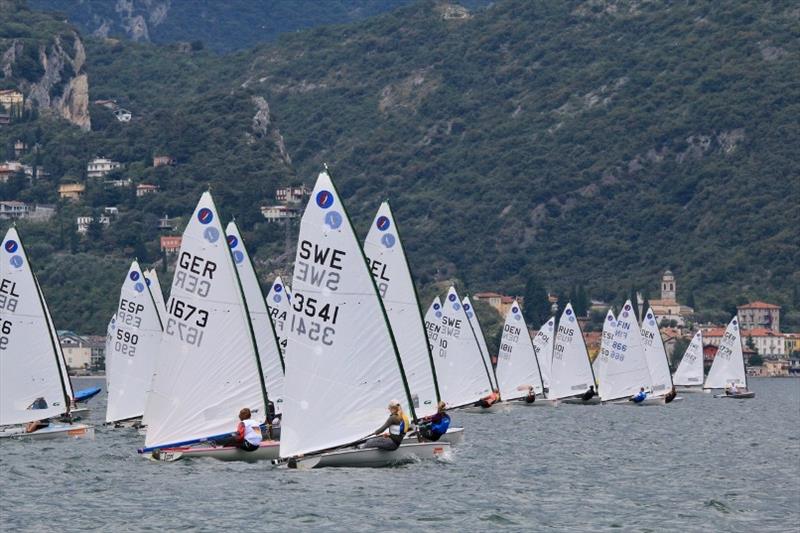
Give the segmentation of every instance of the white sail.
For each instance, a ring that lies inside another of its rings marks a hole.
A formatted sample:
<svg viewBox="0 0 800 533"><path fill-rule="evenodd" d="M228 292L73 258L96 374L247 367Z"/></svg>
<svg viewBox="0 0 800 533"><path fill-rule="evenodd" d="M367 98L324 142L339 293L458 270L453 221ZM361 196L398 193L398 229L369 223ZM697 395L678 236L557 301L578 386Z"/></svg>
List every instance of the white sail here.
<svg viewBox="0 0 800 533"><path fill-rule="evenodd" d="M497 372L497 379L501 398L505 401L526 397L528 393L528 387L532 387L536 394L543 394L543 385L532 341L520 308L516 300L511 306L506 316L498 355Z"/></svg>
<svg viewBox="0 0 800 533"><path fill-rule="evenodd" d="M600 387L600 396L603 401L613 400L634 395L643 387L647 389L651 388L651 379L646 359L642 345L641 331L630 301L626 301L618 317L607 366Z"/></svg>
<svg viewBox="0 0 800 533"><path fill-rule="evenodd" d="M551 382L548 399L559 399L582 394L594 384L594 378L584 339L578 322L572 306L568 303L563 312L558 325L553 352L551 372Z"/></svg>
<svg viewBox="0 0 800 533"><path fill-rule="evenodd" d="M462 301L462 305L476 338L485 366L488 372L492 390L498 387L494 368L492 364L491 357L485 338L485 336L474 308L468 296L465 296Z"/></svg>
<svg viewBox="0 0 800 533"><path fill-rule="evenodd" d="M322 172L318 178L301 221L292 285L292 313L289 319L284 406L280 450L281 457L295 456L355 442L372 434L385 420L387 403L394 398L401 402L408 397L400 360L381 300L345 208L327 172Z"/></svg>
<svg viewBox="0 0 800 533"><path fill-rule="evenodd" d="M291 290L285 284L279 275L272 284L266 300L273 325L281 352L285 360L289 322L291 313Z"/></svg>
<svg viewBox="0 0 800 533"><path fill-rule="evenodd" d="M451 286L443 304L436 298L426 314L426 328L434 359L441 398L452 408L472 404L488 394L491 390L491 383L474 334L455 290Z"/></svg>
<svg viewBox="0 0 800 533"><path fill-rule="evenodd" d="M45 316L48 326L50 335L58 355L57 359L62 377L63 384L68 398L70 399L70 409L74 404L74 393L65 357L61 346L59 337L50 313L49 309L45 304L44 308ZM44 296L37 278L34 275L34 280L39 296L44 303Z"/></svg>
<svg viewBox="0 0 800 533"><path fill-rule="evenodd" d="M555 321L555 317L550 317L539 329L533 340L533 344L542 377L543 384L545 388L549 389L551 381L550 378L551 374L552 358L555 337L554 333Z"/></svg>
<svg viewBox="0 0 800 533"><path fill-rule="evenodd" d="M58 415L67 411L69 401L59 366L57 346L51 334L46 312L46 304L40 292L16 228L12 227L6 232L0 253L0 334L0 425L21 424Z"/></svg>
<svg viewBox="0 0 800 533"><path fill-rule="evenodd" d="M263 379L269 400L273 402L276 413L281 413L283 405L284 371L282 357L276 336L259 280L236 223L231 221L226 228L226 234L238 271L241 284L255 336Z"/></svg>
<svg viewBox="0 0 800 533"><path fill-rule="evenodd" d="M685 352L673 377L674 384L683 386L702 385L704 372L702 331L698 330Z"/></svg>
<svg viewBox="0 0 800 533"><path fill-rule="evenodd" d="M107 326L105 345L105 366L106 386L106 390L108 390L108 384L111 380L113 371L108 362L108 357L112 350L116 328L116 312L111 318ZM149 383L148 385L148 391L149 389Z"/></svg>
<svg viewBox="0 0 800 533"><path fill-rule="evenodd" d="M383 202L374 219L364 243L364 252L370 264L370 269L382 299L391 328L396 334L395 338L416 412L419 417L429 416L437 412L438 399L432 358L412 276L396 224L388 202Z"/></svg>
<svg viewBox="0 0 800 533"><path fill-rule="evenodd" d="M155 300L147 286L146 279L137 261L133 261L122 285L116 313L111 325L111 338L107 339L106 362L106 376L108 397L106 415L107 423L139 417L143 415L161 341L162 328Z"/></svg>
<svg viewBox="0 0 800 533"><path fill-rule="evenodd" d="M159 317L162 322L166 321L167 312L166 311L166 305L161 286L159 282L158 276L155 268L143 272L147 284L154 300Z"/></svg>
<svg viewBox="0 0 800 533"><path fill-rule="evenodd" d="M747 387L742 345L738 317L734 316L727 327L711 366L704 385L705 389L725 388L732 384Z"/></svg>
<svg viewBox="0 0 800 533"><path fill-rule="evenodd" d="M597 385L602 388L606 369L607 368L617 322L613 312L610 308L606 315L602 331L600 349L593 363L593 369Z"/></svg>
<svg viewBox="0 0 800 533"><path fill-rule="evenodd" d="M147 424L146 447L152 447L228 433L235 430L238 412L246 406L254 412L254 419L266 419L266 409L263 385L258 368L258 356L237 273L210 193L206 192L202 196L184 232L170 294L156 369L144 416Z"/></svg>
<svg viewBox="0 0 800 533"><path fill-rule="evenodd" d="M657 323L657 319L652 309L648 309L642 322L641 331L642 343L651 379L652 396L663 396L672 390L672 379L666 352L660 332Z"/></svg>

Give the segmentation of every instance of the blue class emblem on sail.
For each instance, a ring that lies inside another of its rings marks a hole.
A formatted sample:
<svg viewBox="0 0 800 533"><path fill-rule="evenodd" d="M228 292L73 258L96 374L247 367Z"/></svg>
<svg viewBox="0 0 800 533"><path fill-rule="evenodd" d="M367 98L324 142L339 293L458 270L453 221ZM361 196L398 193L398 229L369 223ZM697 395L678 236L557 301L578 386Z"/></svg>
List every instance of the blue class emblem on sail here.
<svg viewBox="0 0 800 533"><path fill-rule="evenodd" d="M376 222L376 226L379 230L384 231L388 230L391 224L389 218L385 216L379 216Z"/></svg>
<svg viewBox="0 0 800 533"><path fill-rule="evenodd" d="M238 240L236 236L234 235L230 235L226 238L230 248L233 249L237 247L238 245Z"/></svg>
<svg viewBox="0 0 800 533"><path fill-rule="evenodd" d="M332 206L334 202L333 194L329 191L325 190L322 190L317 193L316 200L317 205L321 208L326 209Z"/></svg>
<svg viewBox="0 0 800 533"><path fill-rule="evenodd" d="M18 249L18 245L16 241L9 239L5 244L4 246L5 250L9 253L13 253Z"/></svg>
<svg viewBox="0 0 800 533"><path fill-rule="evenodd" d="M387 233L381 237L381 242L386 248L390 248L394 246L396 242L396 238L393 234Z"/></svg>
<svg viewBox="0 0 800 533"><path fill-rule="evenodd" d="M18 255L15 255L10 258L10 264L15 268L21 268L23 265L23 261L22 257Z"/></svg>
<svg viewBox="0 0 800 533"><path fill-rule="evenodd" d="M325 219L325 224L329 226L332 229L338 229L341 225L343 220L341 214L337 211L331 211L326 214Z"/></svg>
<svg viewBox="0 0 800 533"><path fill-rule="evenodd" d="M129 276L132 281L138 281L138 280L140 276L138 272L134 271L132 272L131 272Z"/></svg>
<svg viewBox="0 0 800 533"><path fill-rule="evenodd" d="M134 288L136 291L140 293L143 292L145 287L143 286L145 285L140 282L136 282L138 283L135 283Z"/></svg>
<svg viewBox="0 0 800 533"><path fill-rule="evenodd" d="M208 208L201 208L198 212L197 218L202 224L206 225L210 223L213 219L213 212Z"/></svg>
<svg viewBox="0 0 800 533"><path fill-rule="evenodd" d="M233 257L236 263L239 264L244 260L244 256L243 252L239 250L235 250L233 253Z"/></svg>
<svg viewBox="0 0 800 533"><path fill-rule="evenodd" d="M209 227L205 229L203 234L205 239L211 243L215 243L219 239L220 233L218 229L214 227Z"/></svg>

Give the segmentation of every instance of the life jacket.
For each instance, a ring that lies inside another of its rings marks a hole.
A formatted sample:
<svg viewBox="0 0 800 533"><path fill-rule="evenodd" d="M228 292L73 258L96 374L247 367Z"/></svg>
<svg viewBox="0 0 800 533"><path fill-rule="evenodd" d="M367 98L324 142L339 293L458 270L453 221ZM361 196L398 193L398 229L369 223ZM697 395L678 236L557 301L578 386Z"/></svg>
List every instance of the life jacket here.
<svg viewBox="0 0 800 533"><path fill-rule="evenodd" d="M244 440L255 446L259 446L262 440L262 435L259 423L252 419L247 419L242 421L245 429Z"/></svg>
<svg viewBox="0 0 800 533"><path fill-rule="evenodd" d="M442 435L446 433L449 427L451 421L450 416L445 413L438 421L431 424L431 431L437 434Z"/></svg>
<svg viewBox="0 0 800 533"><path fill-rule="evenodd" d="M389 431L390 435L397 436L405 435L409 430L410 426L410 422L408 416L402 411L400 411L399 415L402 419L400 424L394 424L389 426Z"/></svg>

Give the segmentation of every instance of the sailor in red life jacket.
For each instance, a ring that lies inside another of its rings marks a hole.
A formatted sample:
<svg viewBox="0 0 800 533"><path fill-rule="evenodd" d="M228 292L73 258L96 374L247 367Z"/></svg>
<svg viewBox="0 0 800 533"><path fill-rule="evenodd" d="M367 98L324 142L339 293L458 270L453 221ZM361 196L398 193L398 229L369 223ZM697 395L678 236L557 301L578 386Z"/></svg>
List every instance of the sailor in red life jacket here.
<svg viewBox="0 0 800 533"><path fill-rule="evenodd" d="M500 395L498 389L493 389L492 392L474 404L476 407L480 407L487 408L491 407L492 405L500 400Z"/></svg>
<svg viewBox="0 0 800 533"><path fill-rule="evenodd" d="M258 450L262 439L262 434L259 423L251 419L251 412L249 408L243 408L239 414L240 421L237 428L237 431L229 436L218 439L214 439L214 444L222 446L234 446L245 451L253 451Z"/></svg>

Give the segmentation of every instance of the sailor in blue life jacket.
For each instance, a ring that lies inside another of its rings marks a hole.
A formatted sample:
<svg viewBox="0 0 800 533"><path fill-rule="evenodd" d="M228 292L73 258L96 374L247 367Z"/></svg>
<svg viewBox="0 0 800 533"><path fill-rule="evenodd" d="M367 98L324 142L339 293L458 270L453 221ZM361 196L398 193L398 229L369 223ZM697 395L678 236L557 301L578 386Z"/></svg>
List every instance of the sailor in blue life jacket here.
<svg viewBox="0 0 800 533"><path fill-rule="evenodd" d="M260 424L251 418L251 412L249 408L243 408L239 414L240 421L235 432L228 436L212 440L213 444L220 446L233 446L246 451L255 451L259 449L262 438L262 434Z"/></svg>
<svg viewBox="0 0 800 533"><path fill-rule="evenodd" d="M377 436L371 438L359 447L362 448L377 448L390 451L398 448L402 442L406 434L410 429L410 424L409 419L403 411L399 401L395 400L390 400L388 407L390 414L385 423L373 433ZM388 429L388 434L383 433Z"/></svg>
<svg viewBox="0 0 800 533"><path fill-rule="evenodd" d="M422 420L418 428L418 432L419 440L438 441L448 430L451 420L450 416L446 412L446 405L444 401L439 401L437 413Z"/></svg>
<svg viewBox="0 0 800 533"><path fill-rule="evenodd" d="M644 387L641 387L639 392L634 396L629 399L629 400L634 402L635 403L640 403L646 399L647 395L645 391Z"/></svg>
<svg viewBox="0 0 800 533"><path fill-rule="evenodd" d="M32 433L40 429L48 427L50 423L48 418L44 418L46 419L37 420L27 423L25 429L25 433ZM27 408L29 409L38 410L43 409L47 409L48 405L46 401L43 397L39 397Z"/></svg>

